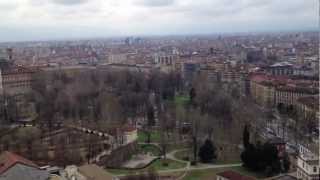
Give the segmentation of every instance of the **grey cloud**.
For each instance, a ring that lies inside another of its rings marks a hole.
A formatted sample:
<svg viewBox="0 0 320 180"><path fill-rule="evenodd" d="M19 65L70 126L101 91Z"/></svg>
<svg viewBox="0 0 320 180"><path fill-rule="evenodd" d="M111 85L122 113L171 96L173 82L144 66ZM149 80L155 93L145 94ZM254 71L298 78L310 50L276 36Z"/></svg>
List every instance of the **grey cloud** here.
<svg viewBox="0 0 320 180"><path fill-rule="evenodd" d="M175 0L137 0L136 3L136 4L145 6L154 7L158 7L169 6L174 4Z"/></svg>
<svg viewBox="0 0 320 180"><path fill-rule="evenodd" d="M52 0L53 3L64 5L77 5L86 3L90 0Z"/></svg>
<svg viewBox="0 0 320 180"><path fill-rule="evenodd" d="M306 12L310 13L314 12L315 13L319 12L317 10L317 6L318 6L316 1L311 1L291 0L290 2L284 1L275 1L267 7L267 10L270 12L278 14L288 15L292 15L302 13L306 13Z"/></svg>
<svg viewBox="0 0 320 180"><path fill-rule="evenodd" d="M190 19L206 17L213 19L224 17L236 17L239 15L243 15L249 17L255 16L255 12L257 16L269 18L274 17L278 15L282 15L287 16L294 14L309 13L317 10L314 7L317 1L308 1L308 2L300 0L281 0L283 1L275 0L223 0L219 1L207 0L209 1L201 0L196 1L190 1L187 3L181 4L177 3L177 6L174 6L167 10L168 12L173 13L179 13L182 17L187 15Z"/></svg>
<svg viewBox="0 0 320 180"><path fill-rule="evenodd" d="M0 41L15 39L18 33L20 39L29 38L33 39L50 37L54 38L69 37L69 29L78 25L88 25L87 31L73 30L72 33L80 37L92 34L107 35L113 35L118 33L129 34L165 34L186 32L187 33L209 33L213 31L217 32L248 31L316 29L318 13L318 1L314 0L27 0L32 4L18 3L22 0L0 0L0 15L1 25L9 28L15 25L20 26L14 31L9 29L5 30L0 28ZM52 24L56 27L55 31L51 31L52 28L42 28L40 33L40 28ZM39 27L25 28L40 23ZM7 11L17 6L17 10ZM19 32L19 29L24 29L25 32ZM112 31L109 30L110 26L114 28ZM41 18L35 18L40 14ZM58 28L61 26L65 28Z"/></svg>
<svg viewBox="0 0 320 180"><path fill-rule="evenodd" d="M19 5L17 4L19 3L11 2L0 2L0 7L1 11L4 10L5 11L9 11L17 9Z"/></svg>

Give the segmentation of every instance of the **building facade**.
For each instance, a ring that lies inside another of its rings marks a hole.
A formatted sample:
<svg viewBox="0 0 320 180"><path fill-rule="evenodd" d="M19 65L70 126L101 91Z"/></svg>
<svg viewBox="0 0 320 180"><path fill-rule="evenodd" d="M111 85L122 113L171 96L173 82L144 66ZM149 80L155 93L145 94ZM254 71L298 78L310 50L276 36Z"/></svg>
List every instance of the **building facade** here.
<svg viewBox="0 0 320 180"><path fill-rule="evenodd" d="M33 75L35 74L36 70L34 70L22 67L9 67L11 68L0 70L0 82L1 94L6 95L16 95L29 93L32 89Z"/></svg>
<svg viewBox="0 0 320 180"><path fill-rule="evenodd" d="M308 96L306 97L302 97L297 100L297 104L296 105L298 112L302 117L303 119L314 118L314 120L316 120L320 117L319 108L319 96Z"/></svg>
<svg viewBox="0 0 320 180"><path fill-rule="evenodd" d="M319 160L319 156L318 156L310 151L310 150L303 146L300 146L299 149L299 154L297 158L297 178L301 180L319 180L320 178L320 171Z"/></svg>
<svg viewBox="0 0 320 180"><path fill-rule="evenodd" d="M250 77L250 91L251 95L256 102L262 106L267 107L275 107L281 104L287 106L292 106L296 105L298 98L315 95L319 94L318 86L312 82L304 82L292 80L286 77L281 77L271 76L262 74L258 74Z"/></svg>

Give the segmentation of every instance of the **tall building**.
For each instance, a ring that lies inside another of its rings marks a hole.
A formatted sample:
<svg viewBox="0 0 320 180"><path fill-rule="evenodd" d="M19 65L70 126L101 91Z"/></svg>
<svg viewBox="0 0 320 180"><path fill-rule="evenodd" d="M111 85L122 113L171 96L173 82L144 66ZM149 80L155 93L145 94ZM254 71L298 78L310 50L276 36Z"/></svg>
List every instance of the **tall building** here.
<svg viewBox="0 0 320 180"><path fill-rule="evenodd" d="M195 76L200 70L200 64L198 63L191 62L187 62L183 64L182 69L182 76L185 81L186 84L184 85L188 86L192 84L193 79Z"/></svg>
<svg viewBox="0 0 320 180"><path fill-rule="evenodd" d="M2 59L7 60L11 60L12 58L12 51L13 53L12 49L8 48L6 49L0 49L0 60L4 60Z"/></svg>
<svg viewBox="0 0 320 180"><path fill-rule="evenodd" d="M280 62L282 63L276 63L272 65L265 67L264 68L267 73L271 75L293 75L293 65L289 63L285 62Z"/></svg>
<svg viewBox="0 0 320 180"><path fill-rule="evenodd" d="M36 71L33 69L13 65L12 53L12 49L0 49L0 94L3 95L14 95L23 94L27 93L31 91L31 84L33 79L33 75Z"/></svg>
<svg viewBox="0 0 320 180"><path fill-rule="evenodd" d="M10 64L12 64L12 50L10 49L0 49L0 69L4 69L9 67Z"/></svg>
<svg viewBox="0 0 320 180"><path fill-rule="evenodd" d="M154 56L154 63L155 63L157 67L159 67L161 71L165 72L169 72L175 70L176 64L178 60L178 56L173 54L169 54L164 52L159 52L161 53L155 53Z"/></svg>

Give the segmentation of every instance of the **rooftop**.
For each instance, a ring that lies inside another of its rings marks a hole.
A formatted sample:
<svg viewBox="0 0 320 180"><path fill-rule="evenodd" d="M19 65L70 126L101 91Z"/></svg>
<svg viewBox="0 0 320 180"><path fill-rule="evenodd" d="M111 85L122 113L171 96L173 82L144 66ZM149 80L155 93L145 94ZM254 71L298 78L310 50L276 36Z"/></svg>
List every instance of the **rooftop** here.
<svg viewBox="0 0 320 180"><path fill-rule="evenodd" d="M10 67L2 70L1 73L3 75L15 74L26 73L34 73L35 71L35 69L28 68L19 66L14 66L16 67Z"/></svg>
<svg viewBox="0 0 320 180"><path fill-rule="evenodd" d="M292 79L291 77L285 76L280 76L268 75L259 73L255 73L250 75L250 79L251 81L262 85L275 87L280 91L291 91L300 93L304 93L312 95L319 93L319 91L316 86L316 81L303 79Z"/></svg>
<svg viewBox="0 0 320 180"><path fill-rule="evenodd" d="M6 151L0 155L0 180L16 180L20 179L27 180L48 180L49 176L48 172L44 170L41 170L37 165L30 161L16 154Z"/></svg>
<svg viewBox="0 0 320 180"><path fill-rule="evenodd" d="M270 66L271 67L279 67L292 66L292 64L288 62L280 62L276 63Z"/></svg>
<svg viewBox="0 0 320 180"><path fill-rule="evenodd" d="M302 104L307 106L308 107L312 109L314 109L318 111L319 109L319 96L317 95L318 96L314 96L302 97L298 99L298 102Z"/></svg>
<svg viewBox="0 0 320 180"><path fill-rule="evenodd" d="M0 155L0 174L4 173L6 171L13 166L18 163L26 165L33 167L37 167L38 169L38 166L31 161L24 158L16 154L6 151Z"/></svg>

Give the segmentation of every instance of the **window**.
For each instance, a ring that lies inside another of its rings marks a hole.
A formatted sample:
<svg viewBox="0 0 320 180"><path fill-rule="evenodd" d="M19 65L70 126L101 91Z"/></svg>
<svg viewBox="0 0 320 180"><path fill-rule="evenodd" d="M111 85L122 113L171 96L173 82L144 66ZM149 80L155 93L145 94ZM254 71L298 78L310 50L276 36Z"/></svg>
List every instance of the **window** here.
<svg viewBox="0 0 320 180"><path fill-rule="evenodd" d="M317 167L315 165L313 168L313 172L316 173L317 171Z"/></svg>

